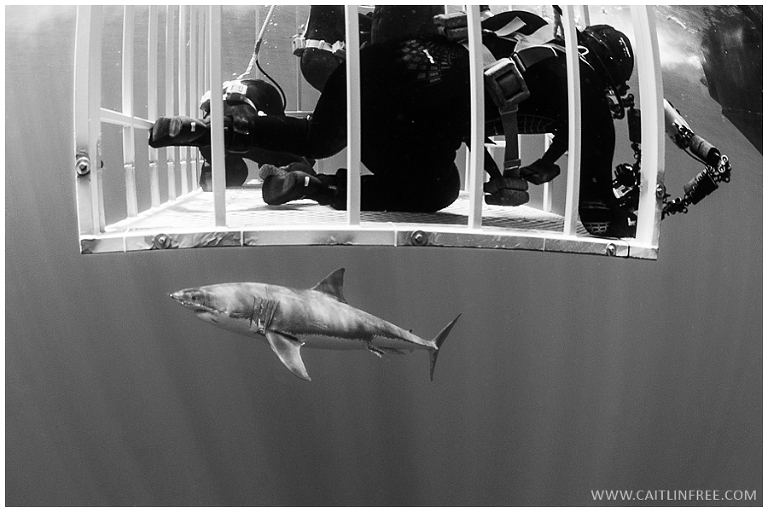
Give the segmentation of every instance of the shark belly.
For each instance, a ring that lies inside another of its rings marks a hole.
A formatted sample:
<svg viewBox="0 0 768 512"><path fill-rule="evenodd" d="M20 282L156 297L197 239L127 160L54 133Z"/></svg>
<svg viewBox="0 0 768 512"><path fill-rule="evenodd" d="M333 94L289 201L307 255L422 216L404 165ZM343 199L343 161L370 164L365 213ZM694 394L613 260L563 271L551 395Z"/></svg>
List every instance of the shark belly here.
<svg viewBox="0 0 768 512"><path fill-rule="evenodd" d="M311 335L297 336L298 340L303 343L306 348L326 349L335 350L369 350L373 347L379 349L397 351L412 351L419 348L426 349L427 347L405 340L376 335L373 336L370 341L365 339L344 337L327 334L315 334Z"/></svg>
<svg viewBox="0 0 768 512"><path fill-rule="evenodd" d="M368 343L364 340L355 338L347 338L325 334L313 334L313 335L298 336L299 341L303 343L306 348L341 350L359 350L366 349Z"/></svg>

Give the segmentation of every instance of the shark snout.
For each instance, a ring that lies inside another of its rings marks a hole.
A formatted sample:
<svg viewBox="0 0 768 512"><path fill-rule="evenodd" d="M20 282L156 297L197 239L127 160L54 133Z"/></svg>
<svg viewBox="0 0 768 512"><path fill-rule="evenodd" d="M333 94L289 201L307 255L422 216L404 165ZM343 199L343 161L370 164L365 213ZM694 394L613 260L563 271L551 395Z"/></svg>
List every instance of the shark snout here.
<svg viewBox="0 0 768 512"><path fill-rule="evenodd" d="M193 288L176 291L168 295L183 306L197 312L206 311L211 311L215 308L211 307L209 295L200 289Z"/></svg>
<svg viewBox="0 0 768 512"><path fill-rule="evenodd" d="M196 301L193 300L193 296L189 292L189 290L180 290L169 294L170 298L174 300L184 306L192 308L195 304Z"/></svg>

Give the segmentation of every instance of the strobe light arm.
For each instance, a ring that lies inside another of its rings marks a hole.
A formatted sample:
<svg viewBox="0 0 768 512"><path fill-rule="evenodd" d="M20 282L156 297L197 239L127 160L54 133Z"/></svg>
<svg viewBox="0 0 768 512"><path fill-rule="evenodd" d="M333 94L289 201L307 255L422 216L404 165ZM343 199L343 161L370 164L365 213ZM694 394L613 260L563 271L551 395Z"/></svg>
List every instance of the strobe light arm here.
<svg viewBox="0 0 768 512"><path fill-rule="evenodd" d="M728 156L724 154L716 147L700 136L696 135L677 110L665 99L665 127L667 134L674 143L697 160L701 161L706 167L687 183L684 187L684 195L669 201L670 196L665 193L663 198L664 202L662 213L662 219L667 216L682 212L687 214L689 205L698 203L717 189L720 182L730 182L731 166Z"/></svg>

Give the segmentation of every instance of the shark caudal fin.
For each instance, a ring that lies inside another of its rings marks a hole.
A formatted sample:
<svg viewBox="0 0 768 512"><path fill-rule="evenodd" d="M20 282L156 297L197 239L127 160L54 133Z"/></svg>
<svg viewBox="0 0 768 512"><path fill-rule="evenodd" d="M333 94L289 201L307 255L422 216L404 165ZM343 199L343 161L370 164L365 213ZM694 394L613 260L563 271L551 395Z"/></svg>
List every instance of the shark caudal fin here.
<svg viewBox="0 0 768 512"><path fill-rule="evenodd" d="M435 366L440 348L461 315L460 313L454 320L444 327L432 341L436 344L436 349L429 349L430 367L430 379L433 380Z"/></svg>

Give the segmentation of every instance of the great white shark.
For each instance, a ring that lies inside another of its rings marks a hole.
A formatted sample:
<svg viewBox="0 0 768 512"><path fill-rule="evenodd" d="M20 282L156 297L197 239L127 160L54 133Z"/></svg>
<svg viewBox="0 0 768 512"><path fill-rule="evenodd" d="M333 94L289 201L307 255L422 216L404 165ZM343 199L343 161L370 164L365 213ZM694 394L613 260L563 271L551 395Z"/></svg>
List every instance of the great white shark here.
<svg viewBox="0 0 768 512"><path fill-rule="evenodd" d="M345 269L339 268L310 289L297 289L265 283L225 283L185 289L173 293L169 296L195 313L198 318L226 330L250 337L263 338L287 368L298 377L311 381L300 354L301 347L328 349L365 349L380 357L386 353L401 354L415 350L427 350L430 362L430 378L433 379L435 365L440 348L458 319L460 315L443 328L433 340L426 340L385 320L349 305L343 296L343 280Z"/></svg>

